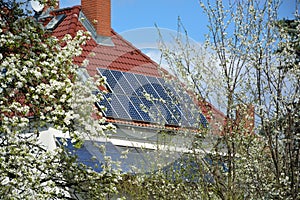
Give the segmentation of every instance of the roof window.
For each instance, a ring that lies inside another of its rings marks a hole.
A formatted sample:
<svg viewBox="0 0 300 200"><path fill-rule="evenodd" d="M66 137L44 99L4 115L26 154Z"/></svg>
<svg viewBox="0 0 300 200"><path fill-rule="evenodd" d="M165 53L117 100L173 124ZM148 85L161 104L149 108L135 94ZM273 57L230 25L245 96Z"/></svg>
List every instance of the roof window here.
<svg viewBox="0 0 300 200"><path fill-rule="evenodd" d="M45 29L50 30L54 30L63 20L66 16L65 14L61 14L61 15L56 16L53 18L52 19L46 26Z"/></svg>

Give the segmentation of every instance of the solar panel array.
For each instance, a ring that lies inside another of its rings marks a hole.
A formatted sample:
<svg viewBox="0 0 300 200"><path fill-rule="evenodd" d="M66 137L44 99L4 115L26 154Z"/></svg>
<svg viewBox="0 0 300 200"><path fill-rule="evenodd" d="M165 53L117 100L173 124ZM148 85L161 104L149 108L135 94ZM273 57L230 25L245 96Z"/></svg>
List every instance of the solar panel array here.
<svg viewBox="0 0 300 200"><path fill-rule="evenodd" d="M168 125L187 127L197 127L200 125L207 126L207 120L202 114L198 112L198 109L194 111L190 108L194 103L190 96L186 93L180 94L175 90L173 86L162 78L124 72L113 70L98 68L100 75L106 77L107 85L109 92L104 95L104 99L100 102L97 102L98 106L102 105L107 108L104 114L107 117L119 119L138 121L153 123L164 123Z"/></svg>

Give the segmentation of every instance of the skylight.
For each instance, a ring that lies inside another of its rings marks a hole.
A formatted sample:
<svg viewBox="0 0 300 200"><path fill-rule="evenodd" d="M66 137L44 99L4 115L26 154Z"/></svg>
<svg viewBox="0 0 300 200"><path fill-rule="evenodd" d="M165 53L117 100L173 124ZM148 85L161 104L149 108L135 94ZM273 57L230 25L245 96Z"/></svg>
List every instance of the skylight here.
<svg viewBox="0 0 300 200"><path fill-rule="evenodd" d="M52 19L46 26L45 28L48 30L54 30L63 20L66 16L65 14L60 14L62 15L59 15L53 18Z"/></svg>

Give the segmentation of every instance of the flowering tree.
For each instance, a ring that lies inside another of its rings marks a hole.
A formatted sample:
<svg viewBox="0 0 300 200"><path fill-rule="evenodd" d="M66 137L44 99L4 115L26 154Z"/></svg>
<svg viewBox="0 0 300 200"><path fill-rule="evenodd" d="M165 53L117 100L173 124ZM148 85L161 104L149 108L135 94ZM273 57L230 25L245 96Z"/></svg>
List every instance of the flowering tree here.
<svg viewBox="0 0 300 200"><path fill-rule="evenodd" d="M61 40L57 40L40 27L38 23L23 12L20 1L0 1L0 26L0 119L0 195L2 199L72 199L77 198L92 199L107 198L112 193L121 192L119 197L126 196L136 199L152 198L157 199L299 199L299 154L299 95L299 56L296 50L300 42L286 28L278 23L277 13L280 2L276 0L256 1L235 1L224 5L221 0L203 2L202 6L208 17L210 30L205 47L194 47L184 38L176 38L175 50L162 45L163 54L177 79L183 81L191 94L210 112L211 106L205 102L216 104L226 115L224 122L212 119L216 124L211 124L211 128L220 134L214 135L207 146L210 130L203 129L209 133L194 138L193 148L180 162L148 174L122 177L107 165L103 167L103 172L97 173L83 165L76 163L76 159L65 152L63 147L50 151L38 141L42 129L52 127L69 134L75 146L80 146L82 137L103 136L104 131L113 127L109 125L103 125L105 118L91 118L98 114L94 107L94 102L99 101L101 93L97 96L91 94L94 87L105 83L103 78L81 82L77 74L78 66L73 65L73 57L80 55L82 46L90 35L80 31L74 38L67 35ZM299 33L299 24L293 30ZM250 114L253 107L255 112L255 117Z"/></svg>
<svg viewBox="0 0 300 200"><path fill-rule="evenodd" d="M30 198L39 199L72 199L84 193L85 198L103 198L110 192L115 192L114 185L119 179L118 173L108 168L103 168L103 172L97 173L77 163L75 158L64 152L63 147L50 151L38 140L41 130L52 127L70 135L75 146L80 146L82 137L97 136L103 136L104 130L114 128L109 125L103 125L105 118L92 118L91 115L97 115L94 104L101 97L101 93L97 96L91 94L95 87L104 83L104 79L98 79L95 84L94 79L82 83L77 74L78 66L73 65L73 57L81 55L81 47L89 37L88 33L80 32L74 37L67 35L61 40L51 36L31 17L26 16L23 5L27 1L0 1L0 68L1 72L0 79L0 191L1 199L26 199ZM54 1L47 2L54 5Z"/></svg>
<svg viewBox="0 0 300 200"><path fill-rule="evenodd" d="M200 2L202 7L208 18L209 26L209 33L204 47L193 47L187 38L176 38L174 50L167 46L162 45L162 52L167 62L174 70L174 74L186 83L199 101L206 100L218 105L221 110L226 114L226 120L218 126L221 134L214 143L213 148L205 152L212 154L211 158L227 164L227 170L223 172L214 165L206 165L213 176L212 184L204 184L203 191L206 191L207 198L235 199L274 199L299 199L299 147L299 86L299 55L297 50L299 46L299 26L298 19L293 20L293 31L288 30L284 24L280 24L277 14L281 2L276 0L256 1L234 1L224 2L220 0ZM201 148L201 142L197 141L197 148ZM255 110L255 117L250 113Z"/></svg>

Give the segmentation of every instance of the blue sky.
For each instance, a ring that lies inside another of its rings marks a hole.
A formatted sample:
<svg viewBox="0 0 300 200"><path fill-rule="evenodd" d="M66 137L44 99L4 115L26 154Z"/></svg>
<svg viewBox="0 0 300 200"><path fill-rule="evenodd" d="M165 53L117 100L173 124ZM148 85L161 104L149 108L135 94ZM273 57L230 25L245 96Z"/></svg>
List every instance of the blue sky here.
<svg viewBox="0 0 300 200"><path fill-rule="evenodd" d="M177 21L179 15L191 38L199 42L203 42L205 33L207 33L206 21L207 20L199 5L199 0L125 0L112 0L112 28L119 33L130 30L148 27L154 27L155 24L162 28L170 29L176 31L177 29ZM280 10L280 16L286 18L292 18L295 11L295 4L296 0L284 0ZM80 4L80 0L60 0L60 7L66 7Z"/></svg>

